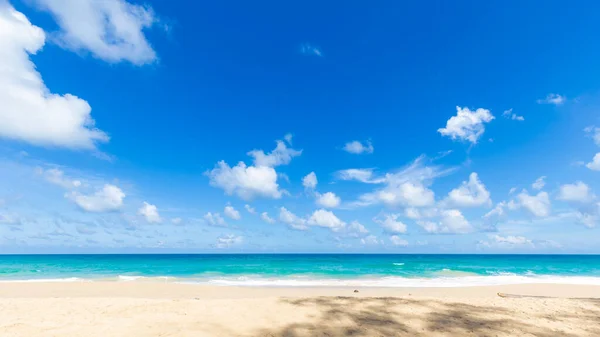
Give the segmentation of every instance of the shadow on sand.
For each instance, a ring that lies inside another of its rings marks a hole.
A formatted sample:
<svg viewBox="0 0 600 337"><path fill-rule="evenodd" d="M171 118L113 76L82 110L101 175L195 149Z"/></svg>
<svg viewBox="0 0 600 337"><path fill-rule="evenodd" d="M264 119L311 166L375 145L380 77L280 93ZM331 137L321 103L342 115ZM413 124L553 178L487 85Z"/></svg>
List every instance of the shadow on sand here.
<svg viewBox="0 0 600 337"><path fill-rule="evenodd" d="M536 316L517 310L509 310L500 306L475 306L462 303L453 303L422 299L418 300L399 298L320 297L303 299L282 299L281 301L300 308L314 309L318 313L313 321L293 323L275 330L261 330L256 336L267 337L288 337L313 336L317 337L368 336L524 336L550 337L561 336L567 337L584 336L600 336L600 301L594 301L588 304L595 304L594 310L581 308L578 315L567 312L563 312ZM578 327L586 333L573 334L566 331L556 330L535 325L534 319L563 323L569 327L583 319L587 322L584 327Z"/></svg>

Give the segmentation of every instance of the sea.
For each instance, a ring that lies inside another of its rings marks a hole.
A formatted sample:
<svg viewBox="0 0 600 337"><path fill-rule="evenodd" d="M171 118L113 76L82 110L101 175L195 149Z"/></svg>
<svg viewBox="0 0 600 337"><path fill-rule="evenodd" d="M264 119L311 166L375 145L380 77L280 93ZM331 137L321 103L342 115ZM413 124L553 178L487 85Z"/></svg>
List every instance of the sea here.
<svg viewBox="0 0 600 337"><path fill-rule="evenodd" d="M383 255L361 254L166 254L162 255L0 255L0 282L96 282L100 281L129 282L133 281L166 282L206 285L232 286L303 287L351 286L356 287L454 287L533 283L555 283L585 285L600 285L600 255L443 255L421 254Z"/></svg>

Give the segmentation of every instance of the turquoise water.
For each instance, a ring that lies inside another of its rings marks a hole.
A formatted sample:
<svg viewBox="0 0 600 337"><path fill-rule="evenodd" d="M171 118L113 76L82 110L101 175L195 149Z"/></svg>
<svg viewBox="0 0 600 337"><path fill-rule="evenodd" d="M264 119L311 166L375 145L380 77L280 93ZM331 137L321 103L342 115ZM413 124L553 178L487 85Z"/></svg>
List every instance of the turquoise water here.
<svg viewBox="0 0 600 337"><path fill-rule="evenodd" d="M256 286L376 286L404 287L421 286L454 286L529 283L533 282L583 284L600 284L600 256L594 255L342 255L332 254L290 255L234 254L228 255L0 255L0 282L23 281L123 281L140 280L225 285Z"/></svg>

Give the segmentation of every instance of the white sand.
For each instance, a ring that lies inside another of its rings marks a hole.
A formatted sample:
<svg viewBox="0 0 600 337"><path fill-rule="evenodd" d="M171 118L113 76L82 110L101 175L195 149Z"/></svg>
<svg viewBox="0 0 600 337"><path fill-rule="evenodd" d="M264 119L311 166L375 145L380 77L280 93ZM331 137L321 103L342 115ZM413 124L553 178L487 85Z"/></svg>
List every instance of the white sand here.
<svg viewBox="0 0 600 337"><path fill-rule="evenodd" d="M377 288L359 289L359 294L348 288L256 288L214 287L151 282L78 282L74 283L0 283L0 336L273 336L297 337L302 336L595 336L600 336L600 298L600 286L545 285L524 285L460 288L429 288L407 289ZM515 294L552 296L560 298L501 298L496 295L498 291ZM570 299L566 297L584 297L579 299Z"/></svg>

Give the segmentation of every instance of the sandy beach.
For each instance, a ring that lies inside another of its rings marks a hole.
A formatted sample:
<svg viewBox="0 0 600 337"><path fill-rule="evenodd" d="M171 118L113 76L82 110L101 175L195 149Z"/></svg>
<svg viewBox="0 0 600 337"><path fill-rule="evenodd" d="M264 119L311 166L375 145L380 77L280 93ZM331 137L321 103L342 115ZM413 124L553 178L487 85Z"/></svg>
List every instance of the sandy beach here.
<svg viewBox="0 0 600 337"><path fill-rule="evenodd" d="M283 336L552 336L600 336L600 286L548 285L522 285L458 288L358 288L358 294L351 288L257 288L219 287L152 282L75 282L71 283L3 283L0 287L0 336ZM548 297L501 298L497 292Z"/></svg>

